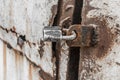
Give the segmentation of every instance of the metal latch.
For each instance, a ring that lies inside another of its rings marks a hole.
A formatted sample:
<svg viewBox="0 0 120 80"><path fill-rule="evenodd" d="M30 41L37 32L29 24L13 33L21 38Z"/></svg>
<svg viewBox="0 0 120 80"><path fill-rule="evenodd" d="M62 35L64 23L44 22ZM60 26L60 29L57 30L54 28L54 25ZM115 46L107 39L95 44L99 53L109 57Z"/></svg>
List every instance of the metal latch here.
<svg viewBox="0 0 120 80"><path fill-rule="evenodd" d="M99 30L94 26L87 26L83 25L85 26L77 25L73 25L68 29L62 29L58 26L53 26L51 27L47 26L49 27L44 27L43 32L43 40L46 41L50 41L55 42L61 40L66 40L66 41L68 45L68 46L73 47L86 47L93 46L97 44L99 40L98 36Z"/></svg>

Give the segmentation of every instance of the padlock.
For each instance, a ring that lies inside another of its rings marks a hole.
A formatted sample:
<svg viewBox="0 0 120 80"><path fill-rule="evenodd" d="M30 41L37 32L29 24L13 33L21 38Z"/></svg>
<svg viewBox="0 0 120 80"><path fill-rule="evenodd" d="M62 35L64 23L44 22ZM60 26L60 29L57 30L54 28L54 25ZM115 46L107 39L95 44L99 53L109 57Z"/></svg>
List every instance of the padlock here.
<svg viewBox="0 0 120 80"><path fill-rule="evenodd" d="M99 39L98 34L99 33L97 28L96 30L96 27L89 25L86 26L85 24L84 26L77 24L79 25L71 25L69 29L64 29L64 28L62 29L58 26L53 26L51 27L47 26L49 27L44 27L43 32L43 40L46 41L56 42L60 40L66 40L66 41L68 45L68 46L73 47L86 47L93 46L97 44ZM63 35L63 31L66 31L66 35Z"/></svg>
<svg viewBox="0 0 120 80"><path fill-rule="evenodd" d="M50 41L55 42L61 39L62 35L62 31L61 31L60 27L56 26L53 27L47 26L45 28L44 26L43 33L43 40L46 41Z"/></svg>
<svg viewBox="0 0 120 80"><path fill-rule="evenodd" d="M68 29L66 29L60 30L62 29L58 26L54 26L50 27L51 26L46 26L48 27L44 27L43 32L43 40L45 41L49 41L56 42L60 40L72 40L76 38L76 34L73 30L71 33L71 35L63 35L63 31L68 31Z"/></svg>

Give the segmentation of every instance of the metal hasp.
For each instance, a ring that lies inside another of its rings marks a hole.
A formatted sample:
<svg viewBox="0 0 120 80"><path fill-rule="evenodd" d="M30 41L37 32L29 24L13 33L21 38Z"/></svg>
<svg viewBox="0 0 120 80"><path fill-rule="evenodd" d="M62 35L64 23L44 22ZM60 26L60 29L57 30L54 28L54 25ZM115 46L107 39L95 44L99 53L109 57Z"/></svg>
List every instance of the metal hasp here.
<svg viewBox="0 0 120 80"><path fill-rule="evenodd" d="M67 44L71 47L85 47L94 46L98 43L99 39L99 29L98 28L94 26L90 26L89 24L89 26L83 25L72 25L69 29L68 33L66 34L69 35L71 34L71 31L75 31L77 36L74 40L71 40L67 41Z"/></svg>
<svg viewBox="0 0 120 80"><path fill-rule="evenodd" d="M96 45L98 43L99 39L98 35L99 31L96 27L92 26L85 26L77 25L73 25L68 29L62 29L58 26L54 26L50 27L50 26L44 28L43 31L43 40L46 41L50 41L55 42L61 40L66 40L66 41L68 45L68 46L73 47L87 47ZM63 34L64 31L66 34Z"/></svg>

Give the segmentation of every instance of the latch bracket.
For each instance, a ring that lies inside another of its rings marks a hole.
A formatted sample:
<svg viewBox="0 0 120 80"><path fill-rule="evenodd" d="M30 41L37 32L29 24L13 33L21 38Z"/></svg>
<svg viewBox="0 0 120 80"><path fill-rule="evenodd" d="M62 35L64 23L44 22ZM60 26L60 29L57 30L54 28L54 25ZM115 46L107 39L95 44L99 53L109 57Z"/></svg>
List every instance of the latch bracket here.
<svg viewBox="0 0 120 80"><path fill-rule="evenodd" d="M68 46L73 47L86 47L93 46L97 44L99 40L99 30L94 26L89 26L91 25L87 26L85 25L81 25L77 24L79 25L71 25L69 29L62 29L58 26L49 27L45 27L43 30L43 40L46 41L50 41L55 42L61 40L66 40L66 41L68 45ZM63 31L66 31L66 33L64 36Z"/></svg>
<svg viewBox="0 0 120 80"><path fill-rule="evenodd" d="M75 32L77 36L74 40L71 40L67 41L67 44L71 47L86 47L93 46L97 44L99 40L99 34L98 36L99 32L99 29L98 31L97 27L89 25L72 25L69 29L68 34L66 35L70 35L71 31L75 31Z"/></svg>

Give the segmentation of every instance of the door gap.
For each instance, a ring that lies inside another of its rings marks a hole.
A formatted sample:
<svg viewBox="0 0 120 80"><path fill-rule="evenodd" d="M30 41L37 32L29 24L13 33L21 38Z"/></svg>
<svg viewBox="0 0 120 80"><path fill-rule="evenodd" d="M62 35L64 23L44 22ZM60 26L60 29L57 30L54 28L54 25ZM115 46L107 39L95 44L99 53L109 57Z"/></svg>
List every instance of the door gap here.
<svg viewBox="0 0 120 80"><path fill-rule="evenodd" d="M56 58L56 63L55 61L56 67L56 76L55 80L56 80L60 79L58 78L59 74L59 53L57 53L61 51L58 51L57 47L61 46L58 44L60 43L54 42L52 42L52 49L53 53L52 51L53 55L53 58ZM63 0L58 0L57 12L55 17L54 20L52 27L53 26L59 26L61 13L62 13L62 6Z"/></svg>
<svg viewBox="0 0 120 80"><path fill-rule="evenodd" d="M67 79L68 80L78 80L79 67L80 53L80 47L70 47L69 59L68 66ZM82 19L81 12L82 14L83 0L75 0L75 6L73 16L72 24L81 24Z"/></svg>
<svg viewBox="0 0 120 80"><path fill-rule="evenodd" d="M69 58L67 74L67 80L78 80L79 65L80 55L80 47L72 47L68 50L70 50ZM81 24L82 19L81 14L82 12L83 0L75 0L75 6L73 16L72 24ZM57 52L59 52L57 48L56 48L58 44L59 43L53 42L52 43L53 57L54 58L56 58L56 79L54 80L60 79L58 78L59 72L59 53ZM57 13L54 19L53 26L58 26L60 22L60 17L62 12L62 8L61 10L62 6L63 0L59 0L58 2Z"/></svg>

